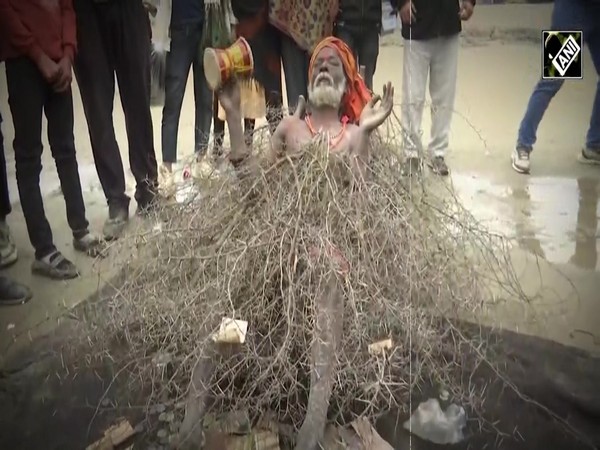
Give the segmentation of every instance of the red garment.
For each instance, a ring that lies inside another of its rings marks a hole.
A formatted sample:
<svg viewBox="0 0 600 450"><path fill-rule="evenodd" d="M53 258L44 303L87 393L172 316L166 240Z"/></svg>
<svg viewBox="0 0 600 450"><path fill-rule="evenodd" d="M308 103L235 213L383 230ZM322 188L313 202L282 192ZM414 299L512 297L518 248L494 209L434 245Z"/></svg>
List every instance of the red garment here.
<svg viewBox="0 0 600 450"><path fill-rule="evenodd" d="M342 104L341 111L343 115L347 116L350 123L358 124L362 111L365 106L372 98L372 94L366 85L359 72L355 58L350 48L340 39L333 37L327 37L318 44L312 54L309 67L309 80L312 80L312 75L316 58L319 52L324 48L328 47L336 51L339 55L342 61L347 81L346 92L342 100Z"/></svg>
<svg viewBox="0 0 600 450"><path fill-rule="evenodd" d="M57 62L65 56L73 57L77 49L75 13L72 4L72 0L0 0L0 30L3 46L0 50L0 59L7 59L22 56L26 56L37 62L44 53L51 59Z"/></svg>

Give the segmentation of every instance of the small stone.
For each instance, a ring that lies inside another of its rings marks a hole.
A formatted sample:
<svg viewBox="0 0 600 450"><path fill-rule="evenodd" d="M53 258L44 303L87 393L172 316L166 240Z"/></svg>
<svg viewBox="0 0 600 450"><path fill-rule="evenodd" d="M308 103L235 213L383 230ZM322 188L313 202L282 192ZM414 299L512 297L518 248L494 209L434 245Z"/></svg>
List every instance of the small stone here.
<svg viewBox="0 0 600 450"><path fill-rule="evenodd" d="M110 399L106 398L104 398L101 402L101 406L106 407L110 405Z"/></svg>
<svg viewBox="0 0 600 450"><path fill-rule="evenodd" d="M158 420L161 422L167 422L167 413L164 412L160 414Z"/></svg>
<svg viewBox="0 0 600 450"><path fill-rule="evenodd" d="M450 395L448 391L446 390L442 390L440 393L440 400L445 401L447 401L450 397Z"/></svg>
<svg viewBox="0 0 600 450"><path fill-rule="evenodd" d="M157 436L159 439L163 439L167 438L168 434L167 430L163 429L162 429L157 432Z"/></svg>

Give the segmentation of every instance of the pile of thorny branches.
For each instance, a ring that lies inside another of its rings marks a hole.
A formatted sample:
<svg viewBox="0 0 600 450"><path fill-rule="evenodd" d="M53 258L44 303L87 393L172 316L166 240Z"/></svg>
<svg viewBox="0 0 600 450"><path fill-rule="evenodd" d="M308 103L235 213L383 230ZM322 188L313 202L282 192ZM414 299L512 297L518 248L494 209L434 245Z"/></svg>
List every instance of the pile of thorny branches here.
<svg viewBox="0 0 600 450"><path fill-rule="evenodd" d="M324 403L331 388L329 418L342 421L360 414L371 418L393 407L407 408L409 393L425 382L444 386L466 404L477 403L477 395L461 382L461 367L468 349L476 347L478 356L486 353L482 338L467 337L455 325L464 312L473 315L483 305L490 276L502 268L497 259L504 251L493 237L486 234L452 196L428 189L426 180L400 176L400 138L393 132L383 130L374 140L366 184L358 185L349 167L317 144L299 156L268 166L258 158L236 176L223 175L205 183L195 199L162 207L158 214L159 226L124 243L121 251L132 253L124 283L110 302L109 315L95 319L90 339L94 348L110 352L109 344L119 338L127 343L127 367L133 377L180 400L208 394L213 410L275 411L279 420L300 429L308 411L324 407L308 401L311 379ZM249 322L245 343L220 352L210 338L225 317ZM370 344L390 338L393 346L380 353L368 351ZM255 150L264 146L255 137Z"/></svg>

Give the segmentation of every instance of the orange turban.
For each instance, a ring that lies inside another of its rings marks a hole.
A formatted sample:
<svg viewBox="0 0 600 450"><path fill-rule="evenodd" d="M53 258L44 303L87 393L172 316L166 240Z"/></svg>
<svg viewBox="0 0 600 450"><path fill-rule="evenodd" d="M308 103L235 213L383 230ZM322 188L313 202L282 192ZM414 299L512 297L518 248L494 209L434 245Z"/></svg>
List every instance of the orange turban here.
<svg viewBox="0 0 600 450"><path fill-rule="evenodd" d="M309 79L312 79L312 75L316 58L319 52L324 48L328 47L336 51L339 55L342 62L347 81L346 92L342 100L341 110L343 115L347 116L350 123L358 123L362 111L365 105L371 100L372 96L359 72L357 64L352 51L342 40L334 37L327 37L320 42L315 48L312 54L309 67Z"/></svg>

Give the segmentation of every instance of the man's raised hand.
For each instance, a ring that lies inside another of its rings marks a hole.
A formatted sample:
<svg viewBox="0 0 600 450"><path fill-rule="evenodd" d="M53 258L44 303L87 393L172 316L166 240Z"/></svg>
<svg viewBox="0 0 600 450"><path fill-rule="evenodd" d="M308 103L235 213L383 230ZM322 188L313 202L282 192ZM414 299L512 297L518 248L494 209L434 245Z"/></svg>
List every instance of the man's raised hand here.
<svg viewBox="0 0 600 450"><path fill-rule="evenodd" d="M364 108L360 117L360 127L366 131L370 132L382 124L390 115L394 105L394 88L389 81L383 88L383 96L375 95ZM378 108L376 103L380 103Z"/></svg>

